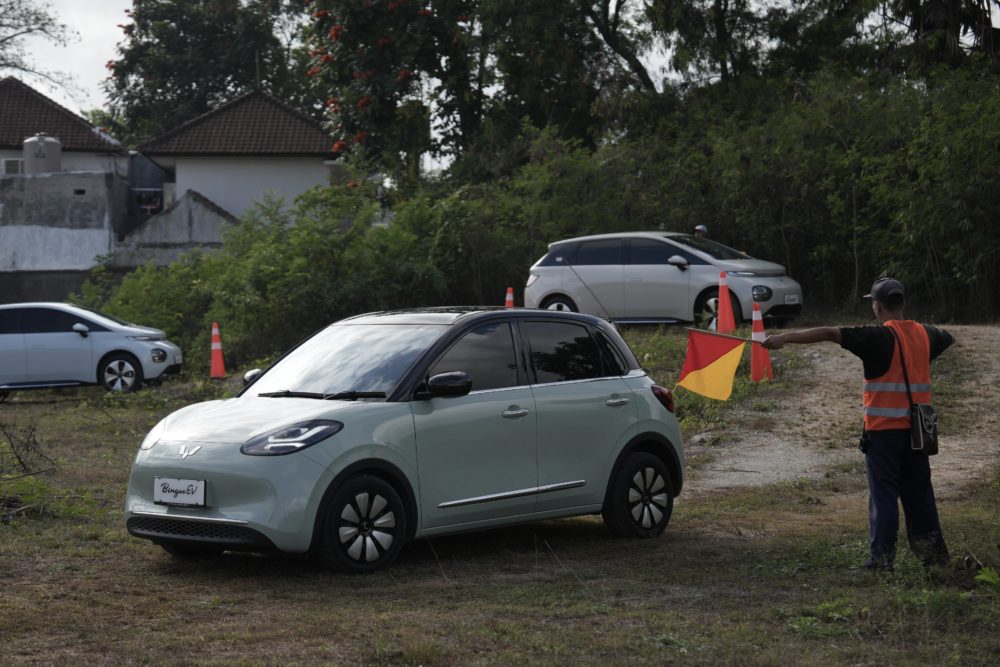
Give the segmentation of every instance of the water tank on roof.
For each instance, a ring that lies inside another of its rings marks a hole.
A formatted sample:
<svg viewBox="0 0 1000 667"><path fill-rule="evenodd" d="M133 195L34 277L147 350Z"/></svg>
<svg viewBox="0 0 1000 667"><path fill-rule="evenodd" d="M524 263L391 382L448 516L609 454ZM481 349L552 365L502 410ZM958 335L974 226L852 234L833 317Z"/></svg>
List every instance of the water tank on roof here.
<svg viewBox="0 0 1000 667"><path fill-rule="evenodd" d="M58 138L50 136L44 133L40 133L26 139L23 144L24 168L24 174L30 174L56 172L61 171L61 143Z"/></svg>

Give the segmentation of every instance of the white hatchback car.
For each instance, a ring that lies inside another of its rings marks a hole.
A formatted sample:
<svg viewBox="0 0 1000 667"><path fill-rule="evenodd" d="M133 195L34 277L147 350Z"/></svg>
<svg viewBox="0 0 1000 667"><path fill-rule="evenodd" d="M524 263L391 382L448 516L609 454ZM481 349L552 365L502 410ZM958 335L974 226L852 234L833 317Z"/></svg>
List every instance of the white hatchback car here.
<svg viewBox="0 0 1000 667"><path fill-rule="evenodd" d="M696 322L713 317L719 291L720 273L725 272L736 321L751 320L754 302L759 303L763 317L781 325L801 314L802 288L779 264L757 259L709 239L681 233L661 232L631 232L580 237L551 243L548 252L531 267L524 294L525 306L532 308L579 311L623 323L660 322Z"/></svg>
<svg viewBox="0 0 1000 667"><path fill-rule="evenodd" d="M142 383L180 372L183 360L180 348L167 340L164 331L128 323L108 315L69 304L37 302L0 305L0 398L11 390L99 384L109 391L137 391Z"/></svg>

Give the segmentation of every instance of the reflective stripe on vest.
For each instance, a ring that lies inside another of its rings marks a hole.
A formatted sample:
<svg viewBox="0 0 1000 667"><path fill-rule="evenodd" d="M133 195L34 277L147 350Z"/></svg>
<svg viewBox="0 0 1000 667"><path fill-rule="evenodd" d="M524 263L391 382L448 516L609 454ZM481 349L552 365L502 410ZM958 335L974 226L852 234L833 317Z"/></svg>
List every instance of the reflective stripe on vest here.
<svg viewBox="0 0 1000 667"><path fill-rule="evenodd" d="M864 425L866 430L906 429L910 427L910 401L907 394L900 356L900 345L904 351L908 377L914 403L931 403L930 366L930 346L926 330L917 322L892 320L884 324L897 333L899 345L894 342L892 360L886 373L880 377L864 381Z"/></svg>

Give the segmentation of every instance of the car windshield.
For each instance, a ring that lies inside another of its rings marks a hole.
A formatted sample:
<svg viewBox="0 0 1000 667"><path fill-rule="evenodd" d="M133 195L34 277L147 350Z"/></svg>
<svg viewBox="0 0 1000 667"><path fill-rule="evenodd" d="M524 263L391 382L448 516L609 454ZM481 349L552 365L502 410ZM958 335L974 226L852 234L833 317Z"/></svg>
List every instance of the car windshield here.
<svg viewBox="0 0 1000 667"><path fill-rule="evenodd" d="M670 235L665 237L671 241L688 247L706 254L715 259L720 260L730 260L749 259L749 255L709 239L692 235Z"/></svg>
<svg viewBox="0 0 1000 667"><path fill-rule="evenodd" d="M290 392L326 395L348 392L391 392L420 355L447 329L446 325L359 324L343 324L330 326L305 342L282 359L251 386L248 394L255 396L268 393L287 396Z"/></svg>

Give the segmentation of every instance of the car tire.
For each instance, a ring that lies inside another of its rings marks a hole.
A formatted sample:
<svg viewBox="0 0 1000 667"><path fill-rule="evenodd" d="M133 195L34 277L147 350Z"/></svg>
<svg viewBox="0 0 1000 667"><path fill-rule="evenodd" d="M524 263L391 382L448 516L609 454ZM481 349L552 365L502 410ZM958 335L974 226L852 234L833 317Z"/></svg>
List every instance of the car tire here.
<svg viewBox="0 0 1000 667"><path fill-rule="evenodd" d="M406 535L406 515L403 501L392 485L380 477L360 473L347 479L334 494L326 510L319 554L321 562L330 569L354 573L374 572L391 564L400 551Z"/></svg>
<svg viewBox="0 0 1000 667"><path fill-rule="evenodd" d="M222 548L163 543L159 545L170 555L175 558L183 560L202 560L214 558L220 555L223 552Z"/></svg>
<svg viewBox="0 0 1000 667"><path fill-rule="evenodd" d="M696 327L702 328L706 327L717 314L713 304L717 304L719 292L718 288L712 288L699 296L696 300L693 311L693 321ZM737 300L730 290L730 299L733 312L734 322L738 327L742 319L738 300Z"/></svg>
<svg viewBox="0 0 1000 667"><path fill-rule="evenodd" d="M562 296L555 296L547 299L540 305L540 309L560 311L578 312L578 308L574 301L568 297Z"/></svg>
<svg viewBox="0 0 1000 667"><path fill-rule="evenodd" d="M613 477L602 515L606 526L615 535L625 537L652 538L662 533L671 518L674 494L672 479L664 463L655 455L644 452L636 452L628 455Z"/></svg>
<svg viewBox="0 0 1000 667"><path fill-rule="evenodd" d="M111 391L128 393L138 391L143 382L143 374L141 364L133 355L126 353L114 353L103 359L98 368L98 381L106 390Z"/></svg>

